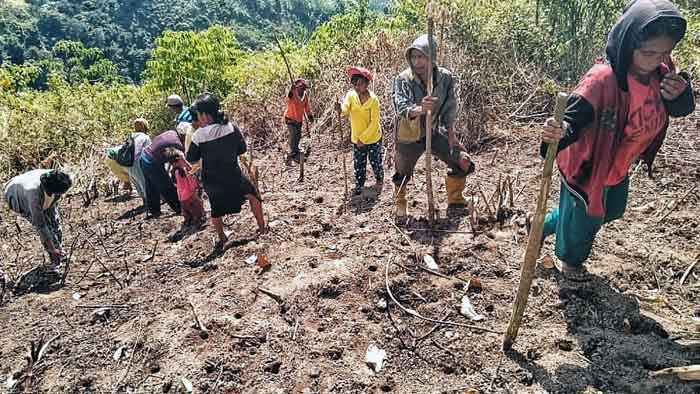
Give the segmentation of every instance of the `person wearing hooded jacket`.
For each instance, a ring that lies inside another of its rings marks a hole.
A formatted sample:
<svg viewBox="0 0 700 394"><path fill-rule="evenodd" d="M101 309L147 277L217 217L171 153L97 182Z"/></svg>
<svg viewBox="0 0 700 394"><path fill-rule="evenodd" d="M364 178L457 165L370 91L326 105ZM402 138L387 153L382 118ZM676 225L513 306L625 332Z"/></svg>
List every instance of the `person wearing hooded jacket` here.
<svg viewBox="0 0 700 394"><path fill-rule="evenodd" d="M450 71L436 65L434 49L430 60L430 47L427 34L423 34L406 50L405 56L409 66L395 78L393 88L393 105L398 118L398 125L396 133L395 172L392 178L395 188L396 217L401 218L407 216L407 184L413 173L416 163L426 150L426 124L425 117L428 111L432 111L432 152L437 158L446 163L450 170L445 178L445 182L448 196L448 208L463 207L467 204L462 193L465 187L466 176L474 171L474 165L457 139L455 129L457 110L457 103L454 92L456 79ZM431 67L433 79L433 91L428 94L426 81ZM433 48L437 47L433 41Z"/></svg>
<svg viewBox="0 0 700 394"><path fill-rule="evenodd" d="M645 162L650 177L655 156L662 144L669 125L669 116L679 117L690 114L695 107L689 76L677 70L670 56L676 44L684 38L687 23L675 5L665 0L634 0L627 5L608 37L606 52L608 62L595 64L581 79L577 87L569 97L563 123L559 124L552 119L548 119L543 130L541 152L544 157L547 143L558 143L556 162L562 177L559 205L545 216L544 237L555 234L555 265L568 279L585 280L590 278L582 264L588 259L596 235L603 224L623 217L627 202L629 187L628 170L640 158Z"/></svg>

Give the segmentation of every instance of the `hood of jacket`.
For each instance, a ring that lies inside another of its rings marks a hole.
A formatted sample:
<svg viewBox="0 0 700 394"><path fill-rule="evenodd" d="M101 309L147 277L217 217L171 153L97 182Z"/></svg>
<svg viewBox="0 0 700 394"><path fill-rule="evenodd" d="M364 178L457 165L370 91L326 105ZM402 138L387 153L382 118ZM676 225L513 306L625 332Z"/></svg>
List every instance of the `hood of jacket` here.
<svg viewBox="0 0 700 394"><path fill-rule="evenodd" d="M632 62L633 50L639 47L641 33L650 23L662 18L669 18L676 19L682 26L684 36L686 28L686 22L677 7L668 0L632 0L624 9L622 15L613 27L608 36L606 48L606 57L614 72L619 86L627 92L627 74Z"/></svg>
<svg viewBox="0 0 700 394"><path fill-rule="evenodd" d="M405 58L413 74L415 75L415 71L411 62L410 56L411 50L418 50L426 56L430 53L430 48L428 34L423 34L415 39L413 43L406 49L405 54ZM433 52L431 55L432 63L434 67L437 66L436 56L437 48L436 42L433 37L432 44Z"/></svg>

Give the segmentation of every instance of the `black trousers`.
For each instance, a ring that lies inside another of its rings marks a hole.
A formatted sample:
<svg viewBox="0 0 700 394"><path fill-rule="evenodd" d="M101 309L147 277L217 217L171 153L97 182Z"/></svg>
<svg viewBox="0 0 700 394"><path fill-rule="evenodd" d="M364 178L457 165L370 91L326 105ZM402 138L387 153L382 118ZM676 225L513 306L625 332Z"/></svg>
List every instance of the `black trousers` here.
<svg viewBox="0 0 700 394"><path fill-rule="evenodd" d="M181 211L176 188L166 171L164 165L152 162L150 158L147 158L142 155L139 165L140 164L144 174L146 186L146 205L149 213L153 215L161 214L160 203L161 196L175 213L180 214Z"/></svg>

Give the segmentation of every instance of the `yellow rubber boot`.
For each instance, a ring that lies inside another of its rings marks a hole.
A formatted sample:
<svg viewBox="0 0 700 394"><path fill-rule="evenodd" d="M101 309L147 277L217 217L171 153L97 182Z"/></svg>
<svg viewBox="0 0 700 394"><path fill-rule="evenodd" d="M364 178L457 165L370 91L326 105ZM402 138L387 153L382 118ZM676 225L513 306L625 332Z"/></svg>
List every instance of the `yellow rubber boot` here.
<svg viewBox="0 0 700 394"><path fill-rule="evenodd" d="M448 208L462 208L467 206L467 202L462 193L465 187L466 181L466 177L459 177L445 176L445 182L448 200Z"/></svg>
<svg viewBox="0 0 700 394"><path fill-rule="evenodd" d="M396 206L396 217L401 218L407 216L407 209L408 201L407 203L406 192L407 186L408 185L404 184L400 187L395 185L394 192L394 198Z"/></svg>

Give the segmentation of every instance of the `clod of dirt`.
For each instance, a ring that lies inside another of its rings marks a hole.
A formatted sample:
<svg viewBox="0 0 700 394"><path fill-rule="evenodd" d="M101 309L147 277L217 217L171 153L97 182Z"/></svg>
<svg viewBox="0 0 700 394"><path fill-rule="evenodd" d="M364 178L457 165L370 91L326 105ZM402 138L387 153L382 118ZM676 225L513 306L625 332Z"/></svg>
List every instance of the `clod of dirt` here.
<svg viewBox="0 0 700 394"><path fill-rule="evenodd" d="M473 276L469 279L469 284L468 289L480 292L482 289L483 291L483 285L479 277Z"/></svg>
<svg viewBox="0 0 700 394"><path fill-rule="evenodd" d="M332 347L326 352L326 356L331 360L335 361L340 360L342 356L344 351L342 348Z"/></svg>
<svg viewBox="0 0 700 394"><path fill-rule="evenodd" d="M206 360L204 364L203 368L206 372L210 374L216 372L218 368L217 363L216 361L210 360Z"/></svg>
<svg viewBox="0 0 700 394"><path fill-rule="evenodd" d="M269 363L264 367L264 371L270 373L274 374L278 374L282 365L282 362L276 360Z"/></svg>
<svg viewBox="0 0 700 394"><path fill-rule="evenodd" d="M520 383L521 383L527 386L531 386L534 382L534 375L529 371L522 369L518 371L517 375Z"/></svg>
<svg viewBox="0 0 700 394"><path fill-rule="evenodd" d="M319 378L321 375L321 370L318 368L313 368L309 373L309 377L314 378Z"/></svg>
<svg viewBox="0 0 700 394"><path fill-rule="evenodd" d="M565 339L561 339L557 341L557 345L561 350L566 351L572 351L573 349L573 342L569 340Z"/></svg>
<svg viewBox="0 0 700 394"><path fill-rule="evenodd" d="M535 361L533 360L535 360L539 359L541 356L537 349L528 349L526 355L527 359Z"/></svg>
<svg viewBox="0 0 700 394"><path fill-rule="evenodd" d="M162 390L163 393L167 393L171 390L173 382L172 383L172 379L168 379L163 383Z"/></svg>
<svg viewBox="0 0 700 394"><path fill-rule="evenodd" d="M382 311L386 310L387 306L387 302L386 301L383 297L382 299L379 299L376 304L375 304L378 310Z"/></svg>
<svg viewBox="0 0 700 394"><path fill-rule="evenodd" d="M91 323L103 322L106 322L109 318L111 315L111 309L107 308L101 308L96 310L92 313Z"/></svg>

